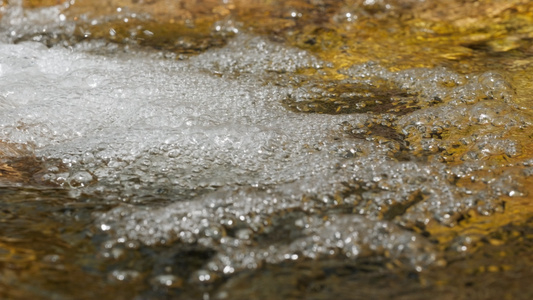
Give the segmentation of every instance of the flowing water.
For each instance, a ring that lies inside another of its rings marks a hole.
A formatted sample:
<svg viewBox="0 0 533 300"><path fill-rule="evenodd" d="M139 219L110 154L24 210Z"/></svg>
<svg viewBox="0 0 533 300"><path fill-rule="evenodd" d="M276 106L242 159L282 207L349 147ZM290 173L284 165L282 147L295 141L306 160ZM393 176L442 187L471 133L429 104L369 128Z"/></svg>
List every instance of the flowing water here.
<svg viewBox="0 0 533 300"><path fill-rule="evenodd" d="M527 1L454 1L444 4L421 1L111 1L0 1L0 295L1 299L428 299L531 299L533 290L529 282L533 267L533 80L533 6Z"/></svg>

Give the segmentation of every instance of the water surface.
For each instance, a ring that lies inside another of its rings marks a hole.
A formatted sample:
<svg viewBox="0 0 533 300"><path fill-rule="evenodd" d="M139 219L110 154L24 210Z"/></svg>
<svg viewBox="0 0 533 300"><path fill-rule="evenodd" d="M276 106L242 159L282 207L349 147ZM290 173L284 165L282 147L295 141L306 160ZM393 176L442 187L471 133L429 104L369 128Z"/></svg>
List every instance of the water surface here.
<svg viewBox="0 0 533 300"><path fill-rule="evenodd" d="M528 283L533 265L531 192L533 184L531 54L533 50L532 5L526 1L487 1L475 6L458 0L446 5L419 1L230 1L130 3L116 0L109 3L14 1L1 5L0 79L0 297L8 299L323 299L339 298L472 299L500 298L529 299L533 293ZM451 9L452 5L463 5L464 10Z"/></svg>

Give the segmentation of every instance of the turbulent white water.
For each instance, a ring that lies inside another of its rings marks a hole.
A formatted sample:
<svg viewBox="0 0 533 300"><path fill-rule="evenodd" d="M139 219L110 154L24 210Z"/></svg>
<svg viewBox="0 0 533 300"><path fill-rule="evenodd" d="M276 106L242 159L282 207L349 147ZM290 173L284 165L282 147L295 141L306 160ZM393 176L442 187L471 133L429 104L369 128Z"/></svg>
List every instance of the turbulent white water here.
<svg viewBox="0 0 533 300"><path fill-rule="evenodd" d="M520 188L513 181L514 172L494 174L475 190L458 187L453 182L472 170L492 168L483 163L483 158L495 155L517 156L521 150L519 142L502 138L507 130L530 126L513 106L513 91L503 77L496 73L461 75L445 69L416 69L392 73L375 64L357 65L345 70L348 83L367 84L383 80L418 97L421 109L400 115L374 113L335 115L294 113L281 104L289 95L298 102L327 93L308 78L295 74L297 70L327 68L327 64L303 51L283 46L259 37L239 34L223 48L213 49L184 61L165 59L156 54L136 53L94 55L89 52L103 43L81 44L73 48L47 47L37 42L11 43L8 38L0 44L0 141L28 147L47 167L40 180L70 188L73 198L83 194L93 198L122 203L109 212L98 215L94 225L110 236L103 252L108 257L116 245L131 242L153 245L180 243L203 246L217 253L194 277L200 281L215 277L204 274L227 275L245 269L254 269L265 263L339 256L351 259L371 255L387 256L416 271L436 262L439 255L427 239L404 228L436 221L451 225L463 213L470 209L489 214L500 206L498 195L520 195ZM437 160L397 159L399 151L418 153L449 149L454 141L470 144L471 150L460 164L448 165ZM410 146L403 150L402 142L383 134L359 138L351 133L387 124L396 126L395 134L409 138ZM449 141L434 136L458 128L470 133L469 137Z"/></svg>

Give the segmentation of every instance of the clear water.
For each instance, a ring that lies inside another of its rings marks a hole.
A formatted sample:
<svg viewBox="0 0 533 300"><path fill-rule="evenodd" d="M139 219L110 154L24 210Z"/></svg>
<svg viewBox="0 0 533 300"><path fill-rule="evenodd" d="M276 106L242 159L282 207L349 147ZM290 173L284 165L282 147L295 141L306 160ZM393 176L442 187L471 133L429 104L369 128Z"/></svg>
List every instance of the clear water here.
<svg viewBox="0 0 533 300"><path fill-rule="evenodd" d="M325 280L333 291L319 290L315 295L342 294L343 281L336 282L327 269L351 283L360 271L372 274L406 274L418 280L418 273L443 267L470 246L468 237L458 236L445 251L426 229L433 224L454 227L472 211L484 217L505 211L505 198L527 196L526 179L532 175L524 139L512 136L531 130L531 117L517 104L512 82L499 71L464 74L442 67L391 71L376 62L358 63L338 70L344 78L327 81L322 77L332 71L332 64L309 52L251 33L239 33L222 46L179 61L163 52L125 48L98 41L48 47L37 41L13 42L15 37L44 28L69 34L69 24L64 22L57 7L28 12L12 6L4 9L2 40L0 44L0 147L6 175L10 167L23 178L2 180L4 214L14 216L17 210L29 215L27 222L8 221L0 245L1 263L12 264L18 256L23 269L38 267L41 278L32 284L16 274L1 282L9 298L32 293L42 298L59 299L74 297L76 288L61 290L72 281L58 275L61 268L71 269L78 283L93 277L110 297L137 299L164 297L251 297L241 281L251 282L257 293L257 281L280 286L275 277L289 273L288 282L307 272L311 282ZM37 234L16 232L17 225L50 235L51 245L39 249L26 246ZM48 283L43 265L49 266L60 283ZM120 294L121 284L138 287ZM81 294L87 298L97 297L99 292ZM9 240L18 238L24 243L16 246ZM460 184L468 178L473 184Z"/></svg>

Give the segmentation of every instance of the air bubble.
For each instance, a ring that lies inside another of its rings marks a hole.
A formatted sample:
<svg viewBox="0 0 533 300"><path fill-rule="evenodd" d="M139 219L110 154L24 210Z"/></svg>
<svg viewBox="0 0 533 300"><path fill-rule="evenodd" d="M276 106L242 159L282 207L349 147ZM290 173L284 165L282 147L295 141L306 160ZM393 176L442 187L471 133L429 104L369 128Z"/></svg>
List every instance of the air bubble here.
<svg viewBox="0 0 533 300"><path fill-rule="evenodd" d="M203 284L208 284L213 282L216 280L216 276L210 272L205 270L197 270L192 276L192 281L195 282Z"/></svg>
<svg viewBox="0 0 533 300"><path fill-rule="evenodd" d="M109 279L111 280L123 282L124 281L131 281L135 280L140 277L140 273L136 271L132 270L113 270L109 275Z"/></svg>
<svg viewBox="0 0 533 300"><path fill-rule="evenodd" d="M183 279L177 276L168 274L162 274L164 275L159 275L155 277L151 280L152 285L163 286L163 287L174 288L178 288L182 286L183 284Z"/></svg>
<svg viewBox="0 0 533 300"><path fill-rule="evenodd" d="M89 185L94 179L92 175L89 172L85 171L79 171L69 176L67 180L70 186L73 187L83 187Z"/></svg>

